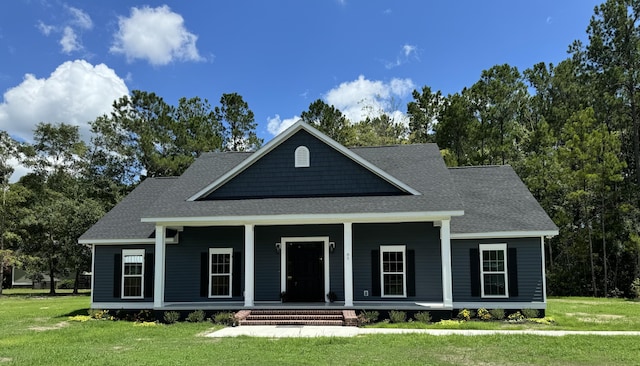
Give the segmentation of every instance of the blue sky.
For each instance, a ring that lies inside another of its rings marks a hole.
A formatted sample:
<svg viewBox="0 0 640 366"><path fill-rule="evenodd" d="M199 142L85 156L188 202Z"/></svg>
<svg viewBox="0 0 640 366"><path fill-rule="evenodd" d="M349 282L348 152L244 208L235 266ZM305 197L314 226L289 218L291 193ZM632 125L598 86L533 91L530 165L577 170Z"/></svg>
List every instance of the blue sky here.
<svg viewBox="0 0 640 366"><path fill-rule="evenodd" d="M217 106L222 93L238 92L255 114L259 135L267 141L297 118L315 99L322 99L342 110L352 121L382 110L402 118L413 89L429 86L446 94L457 92L477 81L482 71L498 64L509 63L522 71L541 61L556 64L567 57L567 48L576 39L585 39L589 20L600 1L576 0L500 1L342 0L304 1L104 1L13 0L0 2L0 128L19 140L31 141L31 133L37 122L64 122L79 125L84 137L88 136L87 122L109 111L113 100L135 89L157 93L172 105L181 97L201 96Z"/></svg>

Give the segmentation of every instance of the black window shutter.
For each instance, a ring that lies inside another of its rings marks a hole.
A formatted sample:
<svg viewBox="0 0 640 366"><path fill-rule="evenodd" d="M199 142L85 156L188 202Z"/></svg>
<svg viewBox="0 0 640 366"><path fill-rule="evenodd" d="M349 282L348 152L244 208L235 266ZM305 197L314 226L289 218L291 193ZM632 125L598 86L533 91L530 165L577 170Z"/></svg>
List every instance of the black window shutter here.
<svg viewBox="0 0 640 366"><path fill-rule="evenodd" d="M471 248L469 254L470 265L471 295L473 297L479 297L481 293L480 267L480 257L478 248Z"/></svg>
<svg viewBox="0 0 640 366"><path fill-rule="evenodd" d="M371 271L372 281L371 296L381 296L380 272L380 250L371 250Z"/></svg>
<svg viewBox="0 0 640 366"><path fill-rule="evenodd" d="M508 256L507 260L508 272L509 297L518 297L518 280L517 257L517 248L508 248Z"/></svg>
<svg viewBox="0 0 640 366"><path fill-rule="evenodd" d="M407 292L408 296L416 296L415 265L415 250L407 250L407 277L406 281L407 287Z"/></svg>
<svg viewBox="0 0 640 366"><path fill-rule="evenodd" d="M114 254L114 266L113 289L113 298L121 298L122 294L121 293L122 271L122 257L121 253Z"/></svg>
<svg viewBox="0 0 640 366"><path fill-rule="evenodd" d="M242 296L242 264L241 252L237 251L233 251L233 262L232 264L233 268L232 279L233 277L232 290L232 296Z"/></svg>
<svg viewBox="0 0 640 366"><path fill-rule="evenodd" d="M154 272L155 274L154 261L155 255L152 253L146 253L145 258L144 289L144 297L146 298L153 297L154 285Z"/></svg>
<svg viewBox="0 0 640 366"><path fill-rule="evenodd" d="M209 275L208 257L209 257L207 252L201 252L201 260L200 293L200 297L208 297Z"/></svg>

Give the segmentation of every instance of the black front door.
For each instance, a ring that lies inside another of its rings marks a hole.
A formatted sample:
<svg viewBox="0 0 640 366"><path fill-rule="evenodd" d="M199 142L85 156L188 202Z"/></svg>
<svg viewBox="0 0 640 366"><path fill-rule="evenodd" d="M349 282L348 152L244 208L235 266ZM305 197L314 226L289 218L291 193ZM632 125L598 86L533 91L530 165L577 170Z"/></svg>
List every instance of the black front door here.
<svg viewBox="0 0 640 366"><path fill-rule="evenodd" d="M287 301L308 302L324 301L324 273L323 242L293 242L287 244L286 260L287 262Z"/></svg>

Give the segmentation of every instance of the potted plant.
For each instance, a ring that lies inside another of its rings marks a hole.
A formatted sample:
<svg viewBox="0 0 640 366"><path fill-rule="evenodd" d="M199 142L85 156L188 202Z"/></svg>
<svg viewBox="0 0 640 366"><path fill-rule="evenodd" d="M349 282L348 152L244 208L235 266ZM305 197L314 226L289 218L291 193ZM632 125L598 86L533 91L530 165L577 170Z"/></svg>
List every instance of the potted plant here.
<svg viewBox="0 0 640 366"><path fill-rule="evenodd" d="M337 300L337 296L335 292L331 291L327 293L327 299L332 303Z"/></svg>

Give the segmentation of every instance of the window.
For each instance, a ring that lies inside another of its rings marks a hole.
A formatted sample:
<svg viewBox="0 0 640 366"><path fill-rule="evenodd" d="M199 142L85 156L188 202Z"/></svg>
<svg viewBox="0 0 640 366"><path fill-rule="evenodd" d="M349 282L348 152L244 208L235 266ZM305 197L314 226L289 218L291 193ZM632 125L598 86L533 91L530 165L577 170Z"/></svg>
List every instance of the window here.
<svg viewBox="0 0 640 366"><path fill-rule="evenodd" d="M381 276L381 293L382 297L406 297L406 250L404 245L393 245L389 246L380 246Z"/></svg>
<svg viewBox="0 0 640 366"><path fill-rule="evenodd" d="M142 249L131 250L133 249L126 249L122 251L122 298L139 299L144 298L144 263L145 251Z"/></svg>
<svg viewBox="0 0 640 366"><path fill-rule="evenodd" d="M482 297L495 298L504 298L508 297L507 258L507 244L480 244L480 261L481 279Z"/></svg>
<svg viewBox="0 0 640 366"><path fill-rule="evenodd" d="M209 297L232 297L232 260L233 250L230 248L209 248Z"/></svg>
<svg viewBox="0 0 640 366"><path fill-rule="evenodd" d="M308 148L304 146L300 146L298 147L297 147L294 154L295 156L295 168L302 168L309 167L310 165L310 153Z"/></svg>

